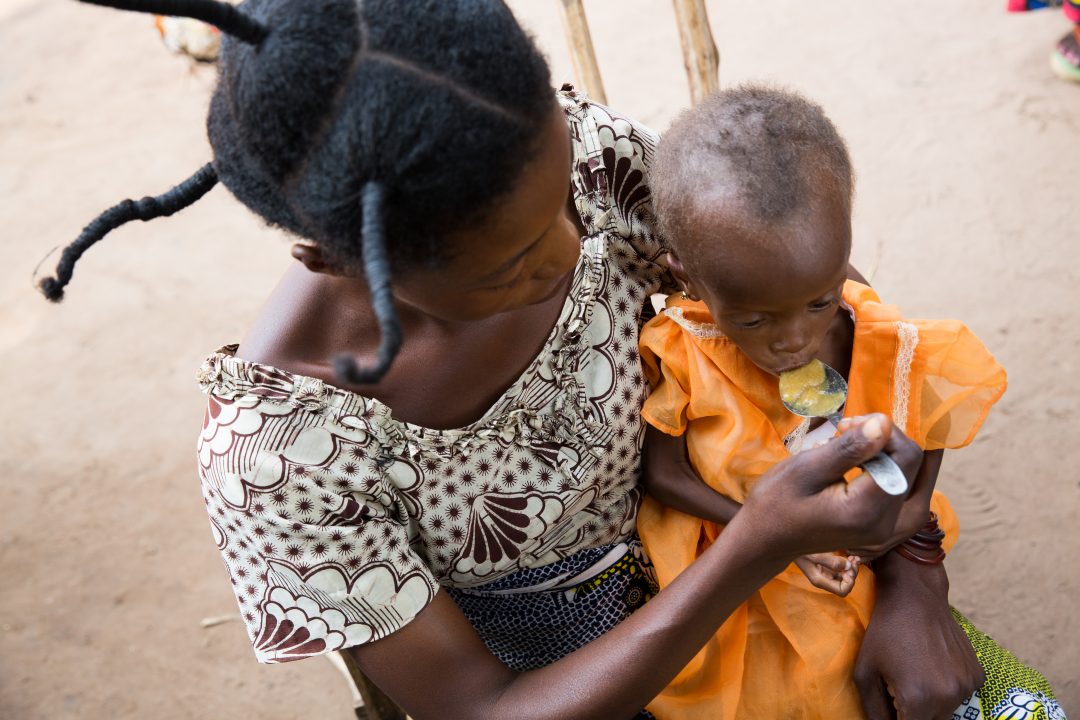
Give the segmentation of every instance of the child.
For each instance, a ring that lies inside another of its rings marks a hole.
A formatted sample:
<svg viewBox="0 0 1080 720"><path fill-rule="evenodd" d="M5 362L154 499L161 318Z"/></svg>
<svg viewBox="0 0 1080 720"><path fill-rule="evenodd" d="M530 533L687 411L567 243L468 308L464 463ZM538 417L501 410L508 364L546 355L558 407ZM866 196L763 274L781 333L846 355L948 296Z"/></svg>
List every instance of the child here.
<svg viewBox="0 0 1080 720"><path fill-rule="evenodd" d="M783 407L778 390L778 374L820 358L847 377L850 389L844 417L884 412L927 452L922 472L936 474L942 450L967 445L1006 386L1006 374L978 339L958 321L906 320L863 283L849 278L853 176L844 142L818 106L788 92L744 86L722 93L679 118L661 143L654 169L657 214L672 249L669 264L686 291L641 331L641 355L653 390L641 413L653 427L670 436L685 436L685 453L707 491L694 480L663 473L647 477L649 495L640 512L638 529L665 587L715 539L759 476L776 462L836 433L831 423L798 418ZM856 566L843 556L804 558L759 590L728 619L717 634L650 707L659 717L730 718L862 718L863 707L851 673L874 606L874 576L869 567L854 578ZM956 518L944 497L936 496L931 506L945 535L942 551L907 544L899 551L918 563L938 564L957 538ZM1011 702L992 681L980 692L983 703ZM662 452L672 442L651 431L646 452ZM988 678L992 675L981 639L974 639ZM1049 714L1049 690L1042 679L1042 700Z"/></svg>

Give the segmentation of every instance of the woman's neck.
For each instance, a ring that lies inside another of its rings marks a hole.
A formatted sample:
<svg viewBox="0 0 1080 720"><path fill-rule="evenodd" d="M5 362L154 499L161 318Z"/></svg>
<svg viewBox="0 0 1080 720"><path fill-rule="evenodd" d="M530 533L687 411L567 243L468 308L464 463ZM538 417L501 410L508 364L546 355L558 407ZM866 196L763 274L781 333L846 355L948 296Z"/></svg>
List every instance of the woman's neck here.
<svg viewBox="0 0 1080 720"><path fill-rule="evenodd" d="M387 375L378 384L353 389L390 407L396 419L435 429L463 427L481 418L541 352L569 292L572 276L568 274L557 293L545 302L473 322L448 322L403 306L400 311L404 340L399 354ZM380 335L364 282L309 272L299 264L287 272L264 307L236 354L242 359L337 384L331 361L340 353L353 353L361 364L372 361Z"/></svg>

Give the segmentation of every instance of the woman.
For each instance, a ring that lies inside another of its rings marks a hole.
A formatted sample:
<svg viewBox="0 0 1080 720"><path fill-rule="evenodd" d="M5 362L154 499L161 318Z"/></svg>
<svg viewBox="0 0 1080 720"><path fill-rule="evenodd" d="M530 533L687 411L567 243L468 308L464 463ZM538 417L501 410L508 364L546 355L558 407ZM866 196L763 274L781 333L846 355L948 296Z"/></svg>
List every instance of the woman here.
<svg viewBox="0 0 1080 720"><path fill-rule="evenodd" d="M636 349L645 298L665 283L664 244L653 232L647 173L655 138L649 131L568 91L553 100L546 63L502 3L488 0L421 2L325 0L314 13L309 0L250 0L238 10L206 0L177 0L165 8L146 1L138 9L199 17L227 32L208 125L215 160L165 196L121 203L88 226L41 288L59 300L80 254L121 222L172 214L222 183L261 217L299 236L291 254L300 262L287 273L242 345L213 354L199 375L209 399L199 450L204 496L258 659L272 663L343 649L414 717L629 717L643 707L692 656L735 606L798 555L841 547L891 546L918 530L926 517L931 484L915 476L922 454L881 416L871 418L823 448L781 464L762 481L720 540L669 588L656 595L633 531L642 465L640 408L645 391ZM945 717L982 682L970 645L957 645L943 578L895 563L865 642L866 711L876 719L891 711L886 681L903 717ZM839 483L844 472L884 447L915 482L909 500L889 499L867 480ZM650 470L663 473L672 459L650 458Z"/></svg>

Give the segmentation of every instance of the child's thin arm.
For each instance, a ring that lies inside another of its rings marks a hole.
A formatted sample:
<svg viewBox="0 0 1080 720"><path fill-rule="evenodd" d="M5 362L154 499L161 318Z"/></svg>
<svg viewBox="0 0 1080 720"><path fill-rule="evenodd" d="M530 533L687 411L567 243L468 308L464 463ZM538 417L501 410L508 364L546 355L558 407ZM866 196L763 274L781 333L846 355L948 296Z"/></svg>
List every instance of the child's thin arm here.
<svg viewBox="0 0 1080 720"><path fill-rule="evenodd" d="M700 518L721 524L728 524L742 506L738 503L715 491L704 482L693 469L688 459L685 436L671 436L647 425L644 448L642 483L648 493L665 505Z"/></svg>

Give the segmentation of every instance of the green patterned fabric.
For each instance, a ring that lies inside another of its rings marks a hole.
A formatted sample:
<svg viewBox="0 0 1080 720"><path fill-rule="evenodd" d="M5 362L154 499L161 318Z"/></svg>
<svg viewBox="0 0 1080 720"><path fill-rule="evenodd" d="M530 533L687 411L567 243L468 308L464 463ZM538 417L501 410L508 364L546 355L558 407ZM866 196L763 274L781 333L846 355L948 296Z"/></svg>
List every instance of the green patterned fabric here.
<svg viewBox="0 0 1080 720"><path fill-rule="evenodd" d="M986 674L986 683L975 695L954 712L952 720L1066 720L1066 715L1054 697L1049 683L1041 673L1025 665L1013 654L999 645L991 638L979 630L953 608L953 615L968 637Z"/></svg>

